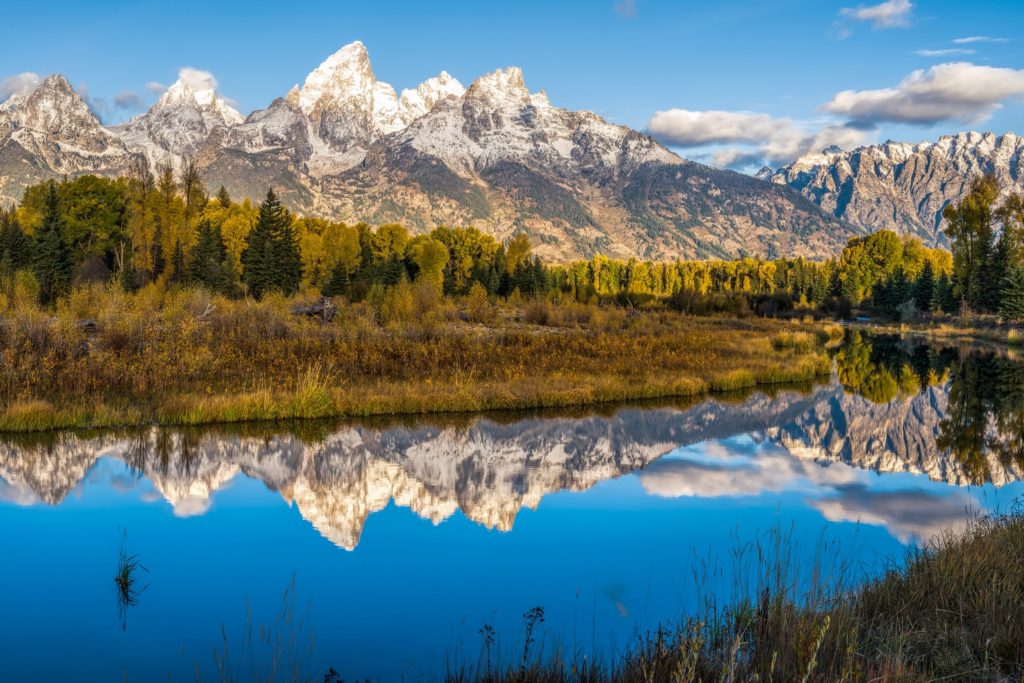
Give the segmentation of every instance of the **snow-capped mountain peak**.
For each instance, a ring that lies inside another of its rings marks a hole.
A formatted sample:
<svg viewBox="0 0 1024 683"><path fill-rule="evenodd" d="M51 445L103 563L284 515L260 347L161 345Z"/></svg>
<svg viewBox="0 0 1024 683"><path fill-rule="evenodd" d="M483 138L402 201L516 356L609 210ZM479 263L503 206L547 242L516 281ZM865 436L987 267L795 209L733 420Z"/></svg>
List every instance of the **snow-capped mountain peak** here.
<svg viewBox="0 0 1024 683"><path fill-rule="evenodd" d="M475 81L466 92L467 99L481 100L496 103L524 104L530 101L531 95L526 86L522 70L518 67L510 67L504 70L500 69L482 76Z"/></svg>
<svg viewBox="0 0 1024 683"><path fill-rule="evenodd" d="M460 82L445 71L441 71L438 75L423 82L417 88L403 90L398 102L398 109L409 122L424 115L434 108L436 104L448 98L459 98L465 93L465 88Z"/></svg>
<svg viewBox="0 0 1024 683"><path fill-rule="evenodd" d="M59 74L48 76L33 89L14 94L3 105L5 112L15 120L18 126L44 133L59 133L80 125L99 126L99 121L79 94L65 78Z"/></svg>
<svg viewBox="0 0 1024 683"><path fill-rule="evenodd" d="M847 229L805 201L748 177L688 164L645 134L607 121L592 112L567 110L552 105L543 91L530 93L519 67L500 69L479 78L468 88L444 70L398 95L394 87L376 78L365 44L353 42L328 57L285 95L244 119L221 94L212 73L184 67L177 80L147 112L122 125L105 129L65 80L52 81L29 96L18 95L0 108L0 199L18 199L30 183L74 173L122 174L132 171L143 156L153 171L166 164L179 171L187 158L195 161L208 188L223 185L233 196L259 199L270 186L281 189L283 199L299 212L353 222L404 222L423 232L437 225L472 225L503 239L525 227L543 258L566 259L601 253L623 257L766 255L783 252L809 256L832 253L847 241ZM726 202L706 200L738 184L747 189Z"/></svg>
<svg viewBox="0 0 1024 683"><path fill-rule="evenodd" d="M340 96L351 96L357 93L372 95L376 82L367 50L362 42L356 41L345 46L330 56L307 76L299 92L299 104L305 114L311 114L323 97Z"/></svg>
<svg viewBox="0 0 1024 683"><path fill-rule="evenodd" d="M769 179L773 183L790 186L830 213L864 230L894 228L900 232L919 236L928 244L945 245L943 210L947 205L960 199L968 190L975 177L992 173L998 178L1005 192L1019 192L1024 186L1024 139L1010 132L1002 135L969 131L941 137L937 140L914 143L891 141L846 151L832 147L802 157L772 174Z"/></svg>
<svg viewBox="0 0 1024 683"><path fill-rule="evenodd" d="M178 80L163 94L154 106L154 109L169 109L185 107L196 108L228 125L237 125L245 119L228 101L217 92L216 83L208 74L191 69L183 69ZM217 124L216 119L210 123Z"/></svg>

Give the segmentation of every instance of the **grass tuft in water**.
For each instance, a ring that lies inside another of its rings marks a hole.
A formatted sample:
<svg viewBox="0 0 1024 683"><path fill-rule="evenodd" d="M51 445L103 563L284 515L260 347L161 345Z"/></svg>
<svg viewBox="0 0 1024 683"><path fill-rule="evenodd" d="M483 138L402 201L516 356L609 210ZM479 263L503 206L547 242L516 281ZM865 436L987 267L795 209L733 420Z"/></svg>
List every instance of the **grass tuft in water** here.
<svg viewBox="0 0 1024 683"><path fill-rule="evenodd" d="M123 631L127 628L127 609L138 604L139 596L148 588L148 584L139 588L137 574L140 571L148 573L148 569L141 564L136 555L129 554L127 548L127 532L125 529L119 548L117 568L114 578L116 588L118 615Z"/></svg>

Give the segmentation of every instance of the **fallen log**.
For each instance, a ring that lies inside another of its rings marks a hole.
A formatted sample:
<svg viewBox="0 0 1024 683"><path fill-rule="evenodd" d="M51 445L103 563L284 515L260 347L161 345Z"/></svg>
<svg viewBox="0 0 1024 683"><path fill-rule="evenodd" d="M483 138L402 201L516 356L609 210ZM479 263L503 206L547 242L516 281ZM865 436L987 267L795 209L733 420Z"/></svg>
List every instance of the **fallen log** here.
<svg viewBox="0 0 1024 683"><path fill-rule="evenodd" d="M327 297L323 297L318 301L310 305L298 305L292 306L290 310L292 314L318 318L325 323L332 321L337 313L338 308L334 301Z"/></svg>

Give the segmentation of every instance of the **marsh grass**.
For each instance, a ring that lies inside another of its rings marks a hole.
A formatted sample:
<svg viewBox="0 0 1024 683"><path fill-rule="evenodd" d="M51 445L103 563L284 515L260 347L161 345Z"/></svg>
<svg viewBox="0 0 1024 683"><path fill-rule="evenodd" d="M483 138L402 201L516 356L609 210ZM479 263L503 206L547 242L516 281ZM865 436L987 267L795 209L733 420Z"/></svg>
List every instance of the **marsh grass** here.
<svg viewBox="0 0 1024 683"><path fill-rule="evenodd" d="M117 567L114 579L116 591L118 615L122 630L127 630L127 614L128 608L137 605L141 594L148 588L148 584L140 588L137 574L141 571L147 573L148 569L140 563L136 555L129 554L127 548L127 531L124 530L119 548Z"/></svg>
<svg viewBox="0 0 1024 683"><path fill-rule="evenodd" d="M453 683L480 681L486 683L649 683L653 682L784 683L975 681L1019 681L1024 672L1024 514L1017 508L1004 516L971 517L965 528L947 531L907 552L905 557L885 567L866 568L854 561L855 547L822 537L802 546L792 530L777 527L746 543L734 539L732 552L724 558L695 557L690 585L697 606L692 612L632 639L623 649L605 656L578 644L551 638L544 626L547 615L540 605L524 612L519 632L506 634L485 623L479 630L479 654L449 656L447 668L438 678ZM313 662L328 653L316 653L314 640L297 608L294 579L272 624L256 627L247 605L245 631L236 643L223 628L221 647L214 652L218 681L343 681L335 669L313 674Z"/></svg>
<svg viewBox="0 0 1024 683"><path fill-rule="evenodd" d="M315 638L308 625L309 608L300 611L297 606L296 582L293 578L283 595L278 611L270 624L256 625L250 605L246 604L245 628L239 642L232 642L226 627L222 625L220 649L214 648L213 657L218 681L222 683L260 683L334 681L331 671L325 676L314 676L312 662L315 649Z"/></svg>
<svg viewBox="0 0 1024 683"><path fill-rule="evenodd" d="M866 578L840 546L821 540L808 563L789 533L774 532L750 545L738 545L732 556L732 590L720 590L724 572L711 558L696 565L692 584L700 602L696 612L634 639L626 649L602 660L573 648L499 664L490 659L501 638L490 626L482 630L481 654L476 665L449 666L447 681L627 683L713 681L725 683L869 681L873 682L978 681L1017 681L1024 677L1024 518L1018 510L1006 516L973 518L965 531L949 531L908 553L905 560ZM525 653L536 647L530 622L524 618Z"/></svg>
<svg viewBox="0 0 1024 683"><path fill-rule="evenodd" d="M149 424L194 425L207 423L571 407L621 401L682 397L807 381L828 375L830 367L818 325L755 319L735 320L689 318L667 310L633 311L543 302L547 315L538 317L506 304L484 323L466 322L454 315L382 325L366 306L342 304L335 320L328 324L290 315L286 299L270 297L260 303L222 300L189 290L131 295L97 290L90 295L87 311L98 323L91 333L74 324L74 307L59 308L54 322L39 321L35 310L9 312L0 339L0 431L114 427Z"/></svg>

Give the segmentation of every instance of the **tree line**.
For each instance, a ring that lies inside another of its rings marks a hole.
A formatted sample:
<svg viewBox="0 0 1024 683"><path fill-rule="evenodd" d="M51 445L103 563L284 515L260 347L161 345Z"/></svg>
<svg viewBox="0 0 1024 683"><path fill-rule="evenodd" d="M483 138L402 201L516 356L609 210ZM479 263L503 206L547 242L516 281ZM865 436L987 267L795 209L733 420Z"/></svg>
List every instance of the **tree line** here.
<svg viewBox="0 0 1024 683"><path fill-rule="evenodd" d="M614 300L630 306L657 301L683 312L774 315L815 310L838 317L849 317L857 311L901 319L967 310L996 313L1015 320L1024 318L1024 200L1013 195L996 208L999 186L991 177L979 178L962 201L945 209L952 251L925 247L919 239L886 230L851 239L840 255L822 262L799 258L659 262L598 256L565 264L547 264L534 254L527 236L520 233L503 243L475 228L439 227L427 234L413 235L400 224L369 226L294 215L269 191L261 204L234 201L224 188L209 197L193 164L186 161L179 173L164 165L155 177L144 168L117 179L87 176L29 186L19 206L0 211L0 279L19 271L33 273L42 305L50 305L75 283L116 280L128 291L147 285L196 285L227 296L263 296L275 292L288 296L310 290L355 301L415 282L446 296L465 296L472 291L491 297L544 295L587 303Z"/></svg>

